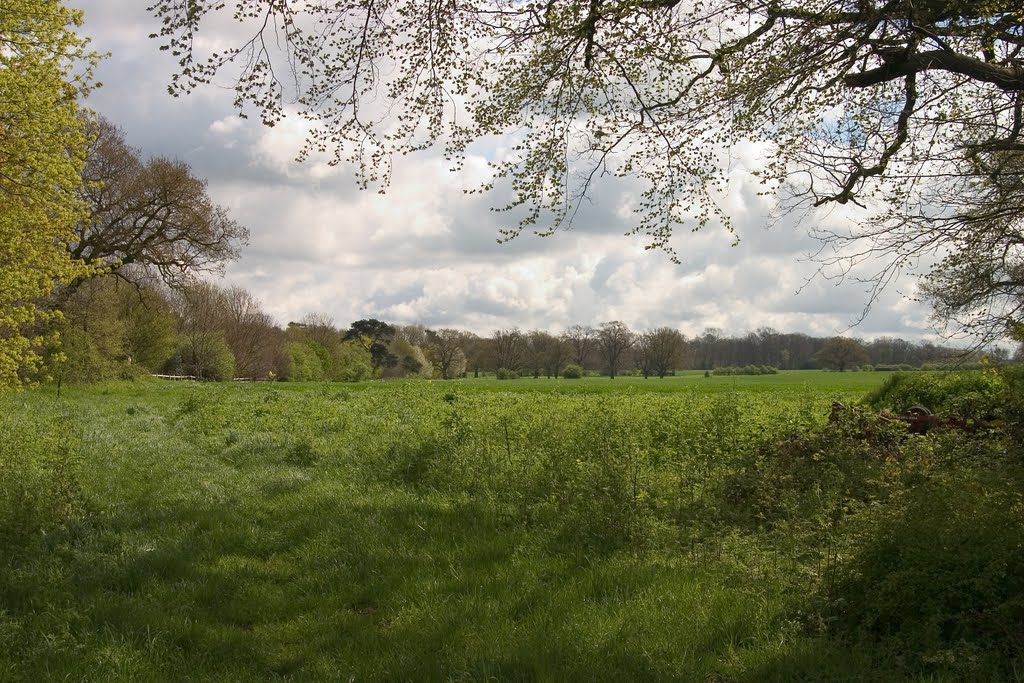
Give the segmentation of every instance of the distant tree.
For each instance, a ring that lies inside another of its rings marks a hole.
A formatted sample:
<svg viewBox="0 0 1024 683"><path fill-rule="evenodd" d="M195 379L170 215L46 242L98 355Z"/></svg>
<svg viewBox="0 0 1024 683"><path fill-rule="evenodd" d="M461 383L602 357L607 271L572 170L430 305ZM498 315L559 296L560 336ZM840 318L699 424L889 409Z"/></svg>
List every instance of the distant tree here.
<svg viewBox="0 0 1024 683"><path fill-rule="evenodd" d="M474 377L479 377L480 373L488 368L495 367L495 352L493 339L487 338L483 338L471 333L467 333L467 339L464 351L466 357L467 369L472 369Z"/></svg>
<svg viewBox="0 0 1024 683"><path fill-rule="evenodd" d="M563 339L541 330L533 330L528 334L530 363L536 377L543 373L547 378L558 377L563 367L568 361L572 352L570 345Z"/></svg>
<svg viewBox="0 0 1024 683"><path fill-rule="evenodd" d="M234 355L237 373L240 377L253 378L264 378L272 371L281 374L274 368L277 364L278 348L282 343L281 334L271 317L262 310L259 302L245 289L238 287L230 287L224 293L224 314L225 318L221 324L224 331L225 338Z"/></svg>
<svg viewBox="0 0 1024 683"><path fill-rule="evenodd" d="M592 327L579 325L572 325L562 334L562 338L567 342L572 350L572 361L582 368L586 368L592 354L596 345L596 332Z"/></svg>
<svg viewBox="0 0 1024 683"><path fill-rule="evenodd" d="M843 337L834 337L828 341L816 355L817 361L822 367L842 372L849 368L855 368L870 362L870 357L865 349L858 341Z"/></svg>
<svg viewBox="0 0 1024 683"><path fill-rule="evenodd" d="M685 339L679 331L668 327L662 327L655 330L644 333L637 338L634 350L634 356L638 366L645 378L651 375L655 375L661 378L674 371L677 365L682 359L685 347Z"/></svg>
<svg viewBox="0 0 1024 683"><path fill-rule="evenodd" d="M342 336L336 327L333 320L328 314L320 312L311 312L302 316L296 326L302 329L305 337L310 338L326 347L331 347L340 341Z"/></svg>
<svg viewBox="0 0 1024 683"><path fill-rule="evenodd" d="M48 372L59 382L94 382L113 378L125 373L128 367L127 334L127 321L119 315L120 303L118 293L112 278L94 278L88 280L71 295L64 297L63 316L59 323L59 341L49 349Z"/></svg>
<svg viewBox="0 0 1024 683"><path fill-rule="evenodd" d="M597 340L598 348L602 356L610 378L614 379L621 364L625 353L632 347L635 341L635 336L624 323L617 321L609 321L601 324L597 332Z"/></svg>
<svg viewBox="0 0 1024 683"><path fill-rule="evenodd" d="M173 364L176 371L202 379L231 380L234 373L234 358L225 338L224 328L227 306L227 294L225 290L203 280L192 279L176 289L174 299L181 341Z"/></svg>
<svg viewBox="0 0 1024 683"><path fill-rule="evenodd" d="M44 337L39 334L40 327L53 317L45 301L56 285L89 275L92 269L74 261L65 247L73 237L73 227L84 215L77 198L88 137L79 111L78 98L89 90L96 55L86 51L87 41L74 31L82 22L82 12L50 0L5 0L0 11L0 389L30 382L43 360Z"/></svg>
<svg viewBox="0 0 1024 683"><path fill-rule="evenodd" d="M70 363L66 379L90 380L119 375L124 376L157 370L173 355L175 348L175 316L161 282L140 271L132 274L132 281L127 283L108 276L90 279L59 297L64 320L62 326L71 336L59 344L60 351L73 360L83 352L103 359L101 365L106 370L77 373L72 370L76 363Z"/></svg>
<svg viewBox="0 0 1024 683"><path fill-rule="evenodd" d="M342 342L334 349L333 374L332 379L347 382L358 382L372 378L373 373L372 359L368 351L361 346L353 342Z"/></svg>
<svg viewBox="0 0 1024 683"><path fill-rule="evenodd" d="M511 371L518 372L524 367L526 361L528 349L528 337L518 328L514 328L496 330L492 336L495 369L504 368Z"/></svg>
<svg viewBox="0 0 1024 683"><path fill-rule="evenodd" d="M375 372L384 367L391 367L398 363L398 358L389 351L389 345L394 340L396 332L395 327L376 319L362 319L352 323L349 329L344 336L344 340L353 341L359 344L370 353L373 367Z"/></svg>
<svg viewBox="0 0 1024 683"><path fill-rule="evenodd" d="M143 162L138 151L127 145L122 132L108 120L99 117L90 123L93 139L83 171L82 198L89 211L88 217L77 224L70 248L72 257L89 262L100 262L116 273L125 266L140 263L156 269L168 284L182 284L184 278L207 272L221 272L225 263L238 257L240 248L248 239L248 230L229 218L225 209L213 203L207 192L207 181L196 178L184 162L157 157Z"/></svg>
<svg viewBox="0 0 1024 683"><path fill-rule="evenodd" d="M469 346L471 339L470 335L460 330L449 328L443 328L435 331L431 330L426 331L428 356L442 379L450 379L461 376L465 372L467 360L464 349Z"/></svg>
<svg viewBox="0 0 1024 683"><path fill-rule="evenodd" d="M120 297L122 318L126 321L127 333L125 348L130 362L149 371L156 371L173 355L175 344L174 332L175 322L173 312L165 291L157 286L144 287L138 290L131 286L122 286Z"/></svg>
<svg viewBox="0 0 1024 683"><path fill-rule="evenodd" d="M322 354L317 352L318 343L311 340L287 342L286 351L288 362L282 378L291 381L323 381L326 377L323 365Z"/></svg>
<svg viewBox="0 0 1024 683"><path fill-rule="evenodd" d="M406 325L396 328L395 338L403 340L414 346L425 348L428 344L428 330L423 325L414 324L410 325Z"/></svg>
<svg viewBox="0 0 1024 683"><path fill-rule="evenodd" d="M405 338L395 338L389 346L389 353L398 361L384 370L382 376L391 378L396 377L407 377L430 378L433 373L433 366L427 359L421 348L410 343Z"/></svg>

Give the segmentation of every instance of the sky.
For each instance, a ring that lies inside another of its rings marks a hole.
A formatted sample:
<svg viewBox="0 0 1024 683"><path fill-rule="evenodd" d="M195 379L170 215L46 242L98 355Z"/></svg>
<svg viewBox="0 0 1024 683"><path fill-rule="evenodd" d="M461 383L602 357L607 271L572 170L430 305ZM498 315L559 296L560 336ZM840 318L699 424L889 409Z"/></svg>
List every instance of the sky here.
<svg viewBox="0 0 1024 683"><path fill-rule="evenodd" d="M694 337L710 326L736 336L763 327L818 336L850 335L867 339L883 336L940 341L928 323L928 307L913 300L914 282L906 277L891 285L861 321L867 297L864 284L812 278L817 266L807 256L819 246L796 219L773 220L773 199L762 196L746 171L759 167L757 149L733 150L726 206L741 241L715 225L696 234L680 228L673 243L682 264L674 264L662 251L645 250L642 238L627 235L637 187L624 180L604 181L569 229L544 238L525 233L509 243L498 244L499 229L510 227L507 217L490 209L503 203L500 194L464 194L487 177L486 158L471 156L460 173L452 173L437 151L397 159L387 194L357 188L353 168L328 166L322 159L294 161L304 138L302 121L290 119L272 128L236 115L227 83L174 99L165 88L177 63L148 36L160 27L145 11L146 3L121 0L79 0L73 4L86 12L82 33L92 37L94 50L110 53L97 72L102 85L86 104L120 126L143 157L163 156L187 161L196 176L207 180L210 197L250 231L250 241L219 283L245 287L281 325L310 313L326 313L342 328L354 320L373 317L393 323L462 328L487 336L500 327L560 331L573 324L593 325L619 319L637 331L668 325ZM815 220L840 221L847 219L834 211Z"/></svg>

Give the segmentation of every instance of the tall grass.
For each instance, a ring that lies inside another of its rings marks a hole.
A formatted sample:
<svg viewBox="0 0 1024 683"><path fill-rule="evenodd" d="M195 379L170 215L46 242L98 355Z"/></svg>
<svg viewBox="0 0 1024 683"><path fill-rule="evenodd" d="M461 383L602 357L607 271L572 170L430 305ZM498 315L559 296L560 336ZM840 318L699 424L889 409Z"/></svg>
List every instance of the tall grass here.
<svg viewBox="0 0 1024 683"><path fill-rule="evenodd" d="M428 680L787 680L1012 679L1020 665L1020 564L1022 479L1007 440L997 434L917 437L857 413L826 425L833 389L771 392L569 394L487 391L424 382L353 391L332 384L295 392L274 386L116 385L67 391L60 402L40 393L0 398L5 420L3 506L28 513L4 518L5 553L0 563L0 678L106 680L171 679Z"/></svg>

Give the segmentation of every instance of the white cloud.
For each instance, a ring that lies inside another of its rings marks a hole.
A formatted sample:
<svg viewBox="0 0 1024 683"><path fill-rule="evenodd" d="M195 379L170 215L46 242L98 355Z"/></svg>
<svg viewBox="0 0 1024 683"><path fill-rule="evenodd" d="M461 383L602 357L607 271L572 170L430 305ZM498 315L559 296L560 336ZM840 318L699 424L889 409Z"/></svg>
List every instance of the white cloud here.
<svg viewBox="0 0 1024 683"><path fill-rule="evenodd" d="M740 145L725 157L731 177L720 199L742 241L733 248L733 236L714 222L696 234L682 228L672 242L684 265L673 265L663 253L645 250L642 237L626 237L641 188L631 180L601 179L590 202L582 206L572 229L541 240L525 234L509 244L497 245L498 229L515 224L515 217L489 210L508 201L507 187L485 196L463 193L488 178L487 158L499 159L511 151L508 140L482 139L455 175L437 152L397 158L388 194L357 190L352 167L328 165L326 157L295 163L309 124L293 116L271 129L235 115L231 89L207 88L190 97L170 98L165 88L175 62L146 36L157 28L141 4L92 0L86 5L86 32L94 36L96 49L113 52L99 73L106 84L89 103L127 131L128 139L145 153L183 157L198 176L210 179L210 194L252 232L251 244L228 270L229 281L249 289L282 324L315 310L328 313L340 324L363 317L467 328L485 334L502 327L561 329L575 323L594 324L617 318L638 329L668 325L694 335L711 326L737 334L763 326L830 336L857 319L866 298L862 286L814 280L796 295L816 267L801 258L817 246L794 216L772 219L774 204L750 172L769 151L764 145ZM855 334L928 335L926 308L888 291ZM849 220L847 213L835 212L813 217L824 222Z"/></svg>

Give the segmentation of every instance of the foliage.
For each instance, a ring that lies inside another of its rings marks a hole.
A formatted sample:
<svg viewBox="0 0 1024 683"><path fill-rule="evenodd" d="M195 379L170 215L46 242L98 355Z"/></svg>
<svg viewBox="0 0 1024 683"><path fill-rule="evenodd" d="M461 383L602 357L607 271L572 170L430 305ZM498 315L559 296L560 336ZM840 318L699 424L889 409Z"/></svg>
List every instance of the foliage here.
<svg viewBox="0 0 1024 683"><path fill-rule="evenodd" d="M519 373L513 370L502 367L497 370L495 375L497 380L502 380L519 379L520 377Z"/></svg>
<svg viewBox="0 0 1024 683"><path fill-rule="evenodd" d="M189 335L182 338L174 357L170 361L173 370L185 375L190 375L200 380L231 381L235 375L235 361L229 345L222 335L216 332Z"/></svg>
<svg viewBox="0 0 1024 683"><path fill-rule="evenodd" d="M877 409L887 409L898 413L903 412L914 406L922 406L937 414L952 415L971 420L990 419L1004 414L1003 405L1008 396L1007 385L1002 374L994 370L980 371L912 373L899 373L889 376L883 385L865 397L865 403Z"/></svg>
<svg viewBox="0 0 1024 683"><path fill-rule="evenodd" d="M85 153L86 135L76 99L88 91L96 55L87 51L86 40L77 36L74 30L82 21L82 12L67 8L55 0L10 0L0 12L0 169L0 292L0 388L21 385L42 360L39 352L45 340L36 327L54 316L40 305L57 284L90 274L91 269L70 259L66 247L72 236L72 227L83 213L74 193L81 186L80 173Z"/></svg>
<svg viewBox="0 0 1024 683"><path fill-rule="evenodd" d="M388 353L397 360L390 368L386 368L382 373L382 377L416 377L429 379L433 374L433 366L427 359L422 349L403 339L396 339L389 345Z"/></svg>
<svg viewBox="0 0 1024 683"><path fill-rule="evenodd" d="M282 375L282 379L301 382L316 381L322 381L325 377L321 355L317 353L317 347L324 348L312 340L302 342L291 342L286 345L286 351L288 362L286 373Z"/></svg>
<svg viewBox="0 0 1024 683"><path fill-rule="evenodd" d="M360 346L354 343L347 342L337 345L334 355L334 363L332 379L347 382L360 382L371 378L373 372L372 359L369 353Z"/></svg>
<svg viewBox="0 0 1024 683"><path fill-rule="evenodd" d="M749 365L742 367L736 367L730 366L722 367L718 367L713 370L713 374L717 376L732 376L747 375L752 376L777 374L779 370L770 366L763 366Z"/></svg>
<svg viewBox="0 0 1024 683"><path fill-rule="evenodd" d="M61 340L49 350L47 363L50 375L61 381L92 382L115 378L126 378L160 369L174 354L176 347L174 332L175 320L164 294L159 288L141 280L132 285L107 275L82 282L75 287L59 290L56 297L63 317L56 327Z"/></svg>
<svg viewBox="0 0 1024 683"><path fill-rule="evenodd" d="M1024 535L1024 501L1018 484L1002 479L1003 472L989 471L979 462L977 475L959 471L953 476L937 474L906 492L905 496L869 523L851 559L840 572L835 589L835 627L839 632L871 641L911 659L914 668L952 671L965 679L986 678L984 663L1018 661L1024 654L1024 556L1018 550Z"/></svg>
<svg viewBox="0 0 1024 683"><path fill-rule="evenodd" d="M466 370L467 362L464 347L469 345L469 335L456 329L444 328L437 330L428 330L426 334L427 338L427 352L434 365L435 369L442 379L450 379L462 376Z"/></svg>
<svg viewBox="0 0 1024 683"><path fill-rule="evenodd" d="M676 369L683 359L686 344L685 339L679 331L668 327L662 327L638 336L634 349L634 354L637 365L644 377L654 375L663 378Z"/></svg>
<svg viewBox="0 0 1024 683"><path fill-rule="evenodd" d="M635 344L636 337L622 321L609 321L601 324L596 333L596 345L610 378L614 379L619 368L623 361L625 353Z"/></svg>
<svg viewBox="0 0 1024 683"><path fill-rule="evenodd" d="M285 118L291 98L311 125L302 155L322 151L357 165L361 185L389 182L392 158L444 141L446 156L461 160L475 141L515 131L509 155L494 162L485 190L509 184L513 197L503 209L516 212L518 224L504 231L511 238L527 227L543 232L569 224L602 175L637 177L642 184L633 231L672 253L675 228L731 223L718 201L735 171L727 148L754 143L765 151L768 166L759 173L769 192L783 186L786 205L811 211L829 203L864 207L847 228L826 220L816 224L823 273L837 277L870 260L871 299L902 269L913 269L925 254L940 253L939 265L925 277L924 289L941 321L960 321L982 336L1005 334L1007 324L1021 323L1021 160L1024 132L1019 122L1024 86L1019 64L1024 17L1018 3L1005 0L827 2L750 0L601 2L566 0L539 5L508 0L488 5L390 2L385 9L353 1L307 6L237 0L234 16L246 38L209 56L196 36L232 3L160 0L151 9L161 22L159 37L180 61L170 91L185 94L225 72L236 78L237 108L254 107L269 126ZM286 42L277 49L251 49L275 44L278 35Z"/></svg>
<svg viewBox="0 0 1024 683"><path fill-rule="evenodd" d="M565 379L580 379L583 377L584 373L583 369L578 365L573 364L565 367L562 372L562 377Z"/></svg>
<svg viewBox="0 0 1024 683"><path fill-rule="evenodd" d="M857 340L841 337L834 337L827 342L815 356L818 363L822 367L842 372L849 368L854 369L863 364L870 362L870 357L867 352Z"/></svg>
<svg viewBox="0 0 1024 683"><path fill-rule="evenodd" d="M70 248L72 257L92 263L100 263L109 271L120 274L125 266L140 265L155 269L166 283L173 285L204 272L222 272L225 262L238 258L240 246L246 242L249 233L244 227L229 219L226 210L214 204L207 192L206 182L193 176L190 167L184 162L161 158L142 161L139 151L127 145L122 131L102 116L89 121L90 144L83 171L82 201L88 206L88 216L78 222Z"/></svg>
<svg viewBox="0 0 1024 683"><path fill-rule="evenodd" d="M353 341L359 344L370 353L374 371L378 371L383 368L396 366L399 359L391 353L388 347L395 337L395 327L376 319L362 319L352 323L349 329L343 337L345 341Z"/></svg>

